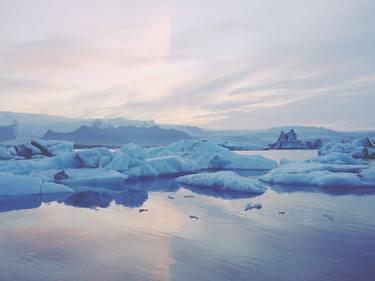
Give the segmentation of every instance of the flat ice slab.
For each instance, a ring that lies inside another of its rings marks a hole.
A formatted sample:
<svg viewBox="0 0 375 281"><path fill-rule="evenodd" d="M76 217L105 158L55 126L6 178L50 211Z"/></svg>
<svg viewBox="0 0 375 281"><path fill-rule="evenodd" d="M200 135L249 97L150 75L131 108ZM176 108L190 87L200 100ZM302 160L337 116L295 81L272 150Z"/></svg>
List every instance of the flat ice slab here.
<svg viewBox="0 0 375 281"><path fill-rule="evenodd" d="M267 189L265 185L255 179L246 178L238 175L236 173L229 171L223 171L219 172L207 173L202 173L184 176L177 178L176 181L183 184L206 187L221 190L227 190L243 192L256 193L263 193Z"/></svg>
<svg viewBox="0 0 375 281"><path fill-rule="evenodd" d="M64 185L50 182L44 182L41 178L30 176L18 175L14 175L10 173L0 173L0 195L31 195L38 194L61 193L65 193L72 192L72 189Z"/></svg>

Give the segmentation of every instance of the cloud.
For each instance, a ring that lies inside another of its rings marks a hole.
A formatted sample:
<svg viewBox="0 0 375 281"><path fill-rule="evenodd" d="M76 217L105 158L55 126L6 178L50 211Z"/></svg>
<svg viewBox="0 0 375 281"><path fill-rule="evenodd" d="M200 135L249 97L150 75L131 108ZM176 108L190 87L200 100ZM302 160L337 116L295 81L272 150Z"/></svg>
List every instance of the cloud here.
<svg viewBox="0 0 375 281"><path fill-rule="evenodd" d="M16 1L0 2L0 102L2 110L38 112L77 117L126 117L136 119L154 119L159 122L182 123L215 128L261 128L289 124L326 125L344 129L367 128L374 125L368 105L374 103L375 69L375 37L371 36L375 27L375 19L372 14L375 4L371 0L347 1L265 1L255 0L215 1L167 1L97 1L77 0L74 7L68 2L55 2L44 0L37 0L32 2Z"/></svg>

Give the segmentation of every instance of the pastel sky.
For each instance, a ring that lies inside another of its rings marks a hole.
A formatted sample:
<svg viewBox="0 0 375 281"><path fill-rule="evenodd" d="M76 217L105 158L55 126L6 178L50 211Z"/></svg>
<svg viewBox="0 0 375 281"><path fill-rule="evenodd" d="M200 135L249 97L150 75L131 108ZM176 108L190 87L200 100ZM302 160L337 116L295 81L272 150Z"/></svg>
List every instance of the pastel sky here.
<svg viewBox="0 0 375 281"><path fill-rule="evenodd" d="M375 129L375 0L369 0L199 0L148 0L64 0L0 0L0 110L40 113L74 117L121 117L169 123L189 124L212 128L254 129L286 125L324 126L337 129Z"/></svg>

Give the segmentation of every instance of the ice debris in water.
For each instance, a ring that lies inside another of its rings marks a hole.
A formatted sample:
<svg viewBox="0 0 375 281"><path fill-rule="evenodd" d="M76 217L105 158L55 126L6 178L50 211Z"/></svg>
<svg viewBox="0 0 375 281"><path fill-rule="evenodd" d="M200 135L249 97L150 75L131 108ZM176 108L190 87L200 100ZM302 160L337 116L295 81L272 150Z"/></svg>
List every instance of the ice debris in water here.
<svg viewBox="0 0 375 281"><path fill-rule="evenodd" d="M246 204L246 205L244 210L246 211L254 209L261 209L262 207L263 206L259 203L254 204L250 203Z"/></svg>

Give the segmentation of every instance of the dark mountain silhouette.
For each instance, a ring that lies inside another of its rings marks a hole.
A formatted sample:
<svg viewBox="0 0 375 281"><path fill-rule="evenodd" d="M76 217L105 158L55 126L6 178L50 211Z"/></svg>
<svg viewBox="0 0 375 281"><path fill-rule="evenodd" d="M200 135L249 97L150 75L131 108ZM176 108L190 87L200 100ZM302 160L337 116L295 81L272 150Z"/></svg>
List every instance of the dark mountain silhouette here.
<svg viewBox="0 0 375 281"><path fill-rule="evenodd" d="M164 145L183 139L187 139L192 138L187 133L172 129L163 129L157 126L147 127L140 127L128 126L114 127L110 126L103 128L99 128L96 126L91 127L87 126L83 126L71 132L63 133L55 132L49 129L42 138L51 140L54 139L71 141L80 145L93 145L116 146L121 146L124 144L131 142L147 146L160 145Z"/></svg>

